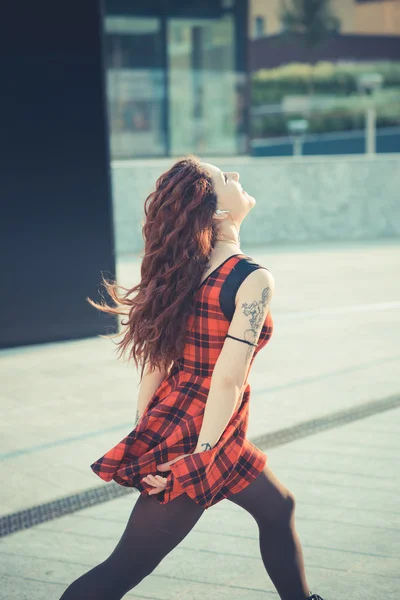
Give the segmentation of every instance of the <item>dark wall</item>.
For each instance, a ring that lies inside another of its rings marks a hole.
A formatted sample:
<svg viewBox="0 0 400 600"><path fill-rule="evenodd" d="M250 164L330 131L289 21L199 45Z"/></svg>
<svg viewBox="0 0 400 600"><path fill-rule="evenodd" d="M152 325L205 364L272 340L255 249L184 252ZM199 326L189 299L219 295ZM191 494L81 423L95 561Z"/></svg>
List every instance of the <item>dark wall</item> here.
<svg viewBox="0 0 400 600"><path fill-rule="evenodd" d="M115 267L105 86L103 65L102 10L100 3L94 0L61 2L17 0L3 4L0 28L0 60L2 87L0 98L1 211L0 222L1 284L0 307L0 348L43 342L88 337L117 331L115 319L92 308L85 297L99 301L101 271L108 278L115 278Z"/></svg>
<svg viewBox="0 0 400 600"><path fill-rule="evenodd" d="M223 0L121 0L105 0L105 9L107 14L126 14L146 16L170 16L187 18L200 17L212 17L216 18L221 17ZM247 0L235 0L240 3L247 2ZM236 6L234 1L233 6Z"/></svg>
<svg viewBox="0 0 400 600"><path fill-rule="evenodd" d="M333 35L324 40L316 48L311 48L304 44L302 36L298 35L279 34L265 37L250 41L250 71L256 71L263 68L273 68L293 62L312 63L319 61L327 61L336 62L340 60L362 61L375 60L400 60L400 36L356 35Z"/></svg>

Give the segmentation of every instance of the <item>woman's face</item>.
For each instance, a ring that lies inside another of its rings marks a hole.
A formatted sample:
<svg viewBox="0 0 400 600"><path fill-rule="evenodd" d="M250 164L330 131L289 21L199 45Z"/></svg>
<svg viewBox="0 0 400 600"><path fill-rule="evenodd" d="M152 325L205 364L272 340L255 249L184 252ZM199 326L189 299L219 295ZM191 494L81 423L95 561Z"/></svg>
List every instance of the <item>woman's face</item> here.
<svg viewBox="0 0 400 600"><path fill-rule="evenodd" d="M234 219L240 221L244 218L255 204L255 199L244 191L239 181L240 177L238 172L230 171L222 171L217 167L211 164L202 162L201 165L208 173L211 177L213 182L214 190L217 196L217 208L230 210Z"/></svg>

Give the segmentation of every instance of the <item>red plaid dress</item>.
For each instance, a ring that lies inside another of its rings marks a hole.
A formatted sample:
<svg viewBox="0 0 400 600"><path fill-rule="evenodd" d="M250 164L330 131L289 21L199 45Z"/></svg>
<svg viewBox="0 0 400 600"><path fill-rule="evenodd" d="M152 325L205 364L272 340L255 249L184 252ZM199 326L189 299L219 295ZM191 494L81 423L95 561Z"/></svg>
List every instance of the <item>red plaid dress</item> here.
<svg viewBox="0 0 400 600"><path fill-rule="evenodd" d="M236 254L229 257L207 276L198 289L195 312L189 318L187 336L183 355L154 393L136 427L122 440L89 467L104 481L115 480L119 485L137 488L143 496L154 487L140 480L147 474L163 474L155 467L184 454L192 453L196 446L209 390L213 369L224 342L233 315L235 294L242 281L254 269L263 267L244 254ZM175 462L167 473L165 490L153 496L164 505L184 492L206 510L225 498L242 490L261 472L267 461L267 455L246 438L249 417L250 385L247 380L239 406L235 410L220 439L212 449L189 455ZM273 331L273 321L269 311L249 366L248 375L256 354L268 343Z"/></svg>

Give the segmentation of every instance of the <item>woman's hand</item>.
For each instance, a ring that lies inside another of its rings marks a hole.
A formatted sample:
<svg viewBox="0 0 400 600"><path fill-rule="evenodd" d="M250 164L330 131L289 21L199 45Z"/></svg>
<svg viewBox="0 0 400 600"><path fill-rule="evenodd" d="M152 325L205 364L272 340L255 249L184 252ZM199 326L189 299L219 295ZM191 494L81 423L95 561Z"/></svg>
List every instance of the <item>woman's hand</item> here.
<svg viewBox="0 0 400 600"><path fill-rule="evenodd" d="M149 491L148 494L151 495L156 494L161 492L165 489L166 485L166 478L159 475L154 476L152 475L148 475L144 477L143 477L141 481L146 483L154 487L154 489Z"/></svg>
<svg viewBox="0 0 400 600"><path fill-rule="evenodd" d="M166 478L160 475L152 476L154 475L149 475L142 478L142 481L144 481L148 484L154 487L154 490L148 491L149 495L157 494L163 491L166 487ZM162 472L170 470L170 465L174 464L177 461L191 454L184 454L164 463L159 464L161 465L157 465L157 469Z"/></svg>

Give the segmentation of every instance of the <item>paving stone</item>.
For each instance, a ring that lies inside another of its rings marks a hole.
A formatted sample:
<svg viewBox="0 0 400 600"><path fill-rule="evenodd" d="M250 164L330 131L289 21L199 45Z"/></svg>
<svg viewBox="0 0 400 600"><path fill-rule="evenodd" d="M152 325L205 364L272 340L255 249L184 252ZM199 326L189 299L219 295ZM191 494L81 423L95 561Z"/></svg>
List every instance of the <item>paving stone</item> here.
<svg viewBox="0 0 400 600"><path fill-rule="evenodd" d="M254 364L249 437L271 431L398 392L398 343L400 320L397 310L348 310L349 303L364 304L370 289L369 265L360 272L357 266L367 257L380 261L379 284L367 301L373 303L398 297L400 282L393 275L400 251L398 246L322 250L319 256L303 253L307 280L314 282L300 310L293 311L293 296L304 278L297 281L291 253L277 252L259 256L261 261L287 275L287 282L281 281L281 299L275 310L276 336L264 360ZM400 408L380 413L265 450L270 468L296 497L296 525L303 551L309 588L327 600L377 600L400 600L400 522L398 461ZM4 449L0 464L2 480L9 484L3 487L1 506L3 514L102 485L88 465L127 433L134 419L136 375L122 363L115 364L113 349L104 341L95 339L3 352L0 367L7 416L6 427L0 425ZM155 571L125 596L142 600L240 600L278 599L277 593L265 569L260 555L258 525L247 512L227 500L206 511L186 538L157 567ZM139 494L131 493L6 536L0 540L0 600L50 600L59 598L70 582L106 558L116 546ZM323 271L331 263L342 279L337 284L351 289L353 296L343 303L343 313L326 285L332 281L333 271ZM331 313L317 314L320 307L331 307ZM133 265L126 263L126 277ZM310 350L304 351L305 338ZM18 433L23 426L23 439Z"/></svg>

